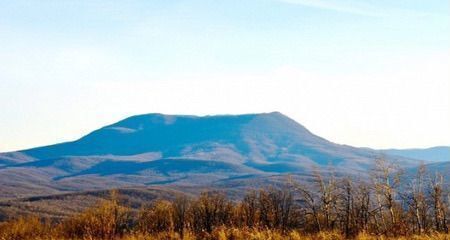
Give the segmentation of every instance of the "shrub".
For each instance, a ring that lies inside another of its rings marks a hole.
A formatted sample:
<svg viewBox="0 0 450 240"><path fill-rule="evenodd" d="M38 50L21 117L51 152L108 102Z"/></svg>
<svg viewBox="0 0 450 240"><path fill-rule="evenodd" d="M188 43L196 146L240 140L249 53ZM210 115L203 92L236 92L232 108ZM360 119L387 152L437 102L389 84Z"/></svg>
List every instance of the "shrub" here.
<svg viewBox="0 0 450 240"><path fill-rule="evenodd" d="M4 223L0 223L0 240L13 240L34 239L49 239L52 234L50 224L46 223L42 223L38 217L34 216L30 216L26 217L22 217Z"/></svg>
<svg viewBox="0 0 450 240"><path fill-rule="evenodd" d="M119 205L116 200L105 200L96 206L78 215L64 221L60 226L60 232L63 237L70 238L108 239L115 239L120 236L121 236L129 230L130 220L129 209Z"/></svg>

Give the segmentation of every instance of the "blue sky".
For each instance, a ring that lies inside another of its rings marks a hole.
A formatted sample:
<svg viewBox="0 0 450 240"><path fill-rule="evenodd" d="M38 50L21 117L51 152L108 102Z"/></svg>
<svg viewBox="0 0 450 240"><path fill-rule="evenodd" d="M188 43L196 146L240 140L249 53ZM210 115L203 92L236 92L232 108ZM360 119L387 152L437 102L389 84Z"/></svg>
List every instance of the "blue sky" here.
<svg viewBox="0 0 450 240"><path fill-rule="evenodd" d="M450 35L449 2L445 0L410 1L400 0L393 1L319 0L161 1L0 1L0 152L71 140L99 127L130 115L151 112L194 114L213 114L281 111L303 124L317 134L339 143L380 148L389 147L423 147L450 144L450 102L449 93Z"/></svg>

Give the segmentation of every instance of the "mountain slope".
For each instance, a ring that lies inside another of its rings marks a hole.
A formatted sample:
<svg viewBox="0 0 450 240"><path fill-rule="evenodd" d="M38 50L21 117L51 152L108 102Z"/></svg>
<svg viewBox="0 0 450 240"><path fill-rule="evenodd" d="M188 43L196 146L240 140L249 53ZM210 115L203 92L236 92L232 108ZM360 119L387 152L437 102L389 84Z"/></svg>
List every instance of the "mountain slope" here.
<svg viewBox="0 0 450 240"><path fill-rule="evenodd" d="M211 185L224 180L248 176L258 177L289 173L304 174L310 172L314 168L320 169L324 166L333 165L338 172L346 174L360 174L371 166L374 159L380 157L380 152L376 151L335 144L313 134L301 125L278 112L260 114L228 115L197 117L199 116L150 114L134 116L97 130L75 141L14 152L0 154L0 183L5 187L0 190L0 196L12 197L35 194L37 188L41 194L58 192L100 189L107 187L130 186L142 186L168 184L183 185ZM396 161L404 167L414 166L416 161L401 157L385 156L391 160Z"/></svg>
<svg viewBox="0 0 450 240"><path fill-rule="evenodd" d="M450 161L446 162L443 162L427 164L426 166L427 170L431 173L436 173L436 172L440 173L444 175L444 177L449 178L448 174L450 171Z"/></svg>
<svg viewBox="0 0 450 240"><path fill-rule="evenodd" d="M437 162L441 162L450 161L450 147L442 146L438 147L436 147L421 149L393 149L381 150L384 152L391 155L395 155L410 158L428 161Z"/></svg>

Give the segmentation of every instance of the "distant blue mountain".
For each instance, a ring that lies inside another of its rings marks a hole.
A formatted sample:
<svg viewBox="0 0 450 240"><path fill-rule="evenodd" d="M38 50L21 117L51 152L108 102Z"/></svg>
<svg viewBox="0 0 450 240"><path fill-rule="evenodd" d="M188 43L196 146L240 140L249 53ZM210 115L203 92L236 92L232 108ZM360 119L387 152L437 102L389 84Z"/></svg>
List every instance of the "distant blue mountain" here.
<svg viewBox="0 0 450 240"><path fill-rule="evenodd" d="M445 162L450 161L450 147L444 146L440 146L438 147L427 148L421 149L393 149L381 150L384 152L391 155L395 155L410 158L427 161L428 162Z"/></svg>
<svg viewBox="0 0 450 240"><path fill-rule="evenodd" d="M427 171L433 174L437 172L443 174L444 177L448 179L450 179L450 177L448 173L450 173L450 161L446 161L448 162L439 162L427 164L426 167Z"/></svg>
<svg viewBox="0 0 450 240"><path fill-rule="evenodd" d="M257 114L204 116L149 114L134 116L94 131L75 141L14 152L0 154L0 183L2 187L1 196L17 195L19 190L25 195L37 190L41 193L50 192L95 189L128 185L169 184L187 185L223 183L226 179L239 179L245 176L257 177L288 173L301 174L308 174L314 169L321 169L326 166L333 165L337 172L348 174L361 174L371 167L373 160L381 155L379 151L336 144L313 134L300 124L278 112ZM417 161L402 157L386 155L388 159L395 161L406 167L416 165Z"/></svg>

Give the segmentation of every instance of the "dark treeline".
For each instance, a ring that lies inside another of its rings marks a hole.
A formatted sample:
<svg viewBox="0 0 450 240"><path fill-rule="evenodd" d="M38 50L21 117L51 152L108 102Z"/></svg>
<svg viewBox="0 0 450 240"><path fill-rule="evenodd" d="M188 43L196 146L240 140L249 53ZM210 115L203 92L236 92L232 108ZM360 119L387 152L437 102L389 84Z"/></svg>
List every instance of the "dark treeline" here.
<svg viewBox="0 0 450 240"><path fill-rule="evenodd" d="M111 239L131 233L156 234L163 232L171 232L182 238L187 233L197 236L206 236L218 228L255 229L260 230L269 229L287 233L294 230L306 234L315 234L321 232L337 232L345 238L354 238L360 234L381 235L391 237L417 235L435 233L449 233L449 203L450 195L441 175L427 173L424 166L411 176L407 177L394 165L382 160L378 160L368 179L355 181L349 177L336 177L332 174L314 174L313 181L307 184L302 184L290 179L282 186L250 191L239 201L231 201L221 192L204 192L194 199L181 195L171 201L159 200L151 203L134 214L127 208L119 204L115 195L109 200L80 214L64 220L56 225L49 228L63 238L71 239L86 238ZM0 227L3 231L15 223L3 223Z"/></svg>

